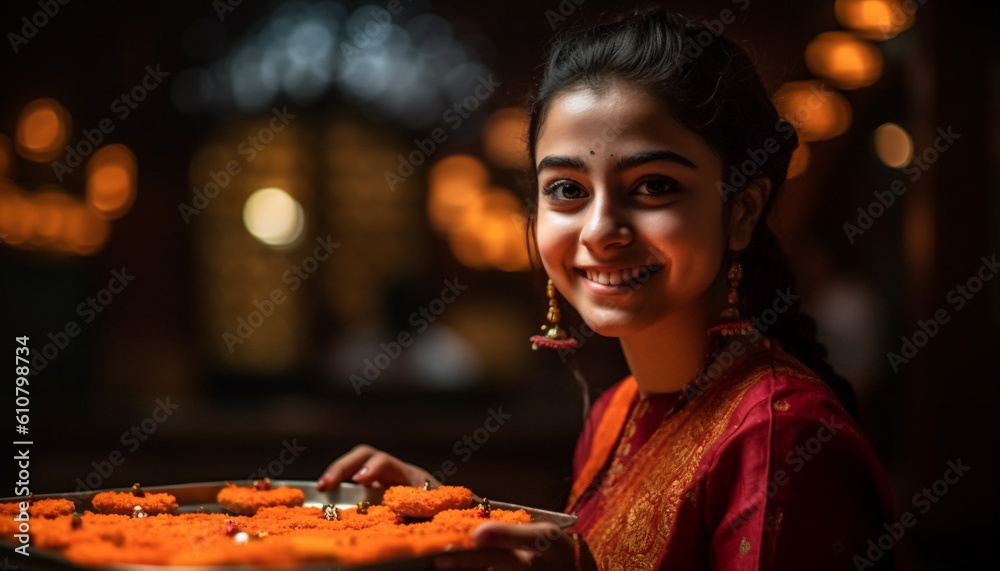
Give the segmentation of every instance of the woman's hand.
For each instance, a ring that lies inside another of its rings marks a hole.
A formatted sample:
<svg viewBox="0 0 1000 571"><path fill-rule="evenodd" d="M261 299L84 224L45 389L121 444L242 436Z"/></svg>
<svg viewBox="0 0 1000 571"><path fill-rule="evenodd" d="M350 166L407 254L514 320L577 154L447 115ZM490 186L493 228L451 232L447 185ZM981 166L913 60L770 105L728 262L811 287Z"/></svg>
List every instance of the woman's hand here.
<svg viewBox="0 0 1000 571"><path fill-rule="evenodd" d="M316 483L320 492L331 489L340 482L350 479L359 484L387 486L398 485L420 486L429 480L433 488L441 484L430 473L414 465L406 463L386 453L362 443L333 462L320 477Z"/></svg>
<svg viewBox="0 0 1000 571"><path fill-rule="evenodd" d="M575 540L566 534L557 526L551 523L512 524L496 523L487 523L475 528L473 534L478 550L440 555L433 560L437 569L488 569L495 571L518 570L526 569L546 571L573 571L579 562L579 569L597 570L585 544L577 546ZM577 563L576 554L579 547L580 561Z"/></svg>

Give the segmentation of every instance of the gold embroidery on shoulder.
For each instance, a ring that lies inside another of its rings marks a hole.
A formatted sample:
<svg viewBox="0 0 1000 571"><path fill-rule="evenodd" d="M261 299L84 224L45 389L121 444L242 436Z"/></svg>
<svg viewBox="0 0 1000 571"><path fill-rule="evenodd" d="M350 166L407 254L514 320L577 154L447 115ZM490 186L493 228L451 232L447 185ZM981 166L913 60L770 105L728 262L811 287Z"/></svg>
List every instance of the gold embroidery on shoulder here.
<svg viewBox="0 0 1000 571"><path fill-rule="evenodd" d="M781 412L787 411L790 407L790 404L784 399L774 402L773 406L774 410Z"/></svg>
<svg viewBox="0 0 1000 571"><path fill-rule="evenodd" d="M740 555L746 555L750 551L751 547L749 542L746 537L743 537L740 543L739 547L739 551Z"/></svg>

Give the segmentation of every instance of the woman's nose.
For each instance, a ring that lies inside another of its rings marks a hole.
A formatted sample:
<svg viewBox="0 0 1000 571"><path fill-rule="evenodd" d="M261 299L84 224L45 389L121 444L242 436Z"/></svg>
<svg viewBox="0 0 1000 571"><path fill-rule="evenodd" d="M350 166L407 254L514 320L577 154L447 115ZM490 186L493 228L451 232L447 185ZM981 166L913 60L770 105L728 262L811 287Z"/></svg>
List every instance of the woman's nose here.
<svg viewBox="0 0 1000 571"><path fill-rule="evenodd" d="M605 193L598 193L588 207L583 220L583 226L580 232L580 242L588 248L594 251L600 251L629 244L633 238L633 232L623 208L618 205Z"/></svg>

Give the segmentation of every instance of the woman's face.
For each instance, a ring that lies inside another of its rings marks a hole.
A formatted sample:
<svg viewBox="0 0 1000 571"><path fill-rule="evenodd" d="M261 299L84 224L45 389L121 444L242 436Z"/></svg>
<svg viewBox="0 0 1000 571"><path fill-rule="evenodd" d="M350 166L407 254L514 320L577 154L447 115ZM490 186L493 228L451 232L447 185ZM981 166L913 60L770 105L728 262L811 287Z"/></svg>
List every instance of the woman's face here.
<svg viewBox="0 0 1000 571"><path fill-rule="evenodd" d="M599 92L585 87L567 92L553 99L537 138L535 153L539 187L537 241L544 268L561 294L573 305L592 329L603 335L621 337L637 333L679 311L706 311L718 305L720 269L727 244L723 213L723 198L718 186L722 170L721 160L702 138L680 125L665 107L643 89L622 83L613 83Z"/></svg>

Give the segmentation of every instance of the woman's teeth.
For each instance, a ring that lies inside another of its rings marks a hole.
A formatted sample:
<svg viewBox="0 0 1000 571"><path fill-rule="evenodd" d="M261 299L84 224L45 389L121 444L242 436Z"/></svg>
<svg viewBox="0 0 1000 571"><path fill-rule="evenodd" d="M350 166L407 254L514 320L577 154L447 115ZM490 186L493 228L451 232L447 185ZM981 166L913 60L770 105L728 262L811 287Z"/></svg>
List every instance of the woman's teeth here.
<svg viewBox="0 0 1000 571"><path fill-rule="evenodd" d="M625 281L636 280L645 274L646 280L655 271L660 268L657 266L643 266L634 268L619 270L611 272L601 272L590 270L584 270L587 278L592 281L606 285L617 285Z"/></svg>

